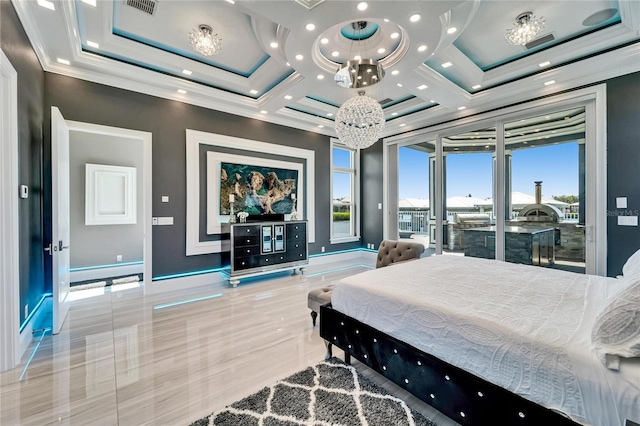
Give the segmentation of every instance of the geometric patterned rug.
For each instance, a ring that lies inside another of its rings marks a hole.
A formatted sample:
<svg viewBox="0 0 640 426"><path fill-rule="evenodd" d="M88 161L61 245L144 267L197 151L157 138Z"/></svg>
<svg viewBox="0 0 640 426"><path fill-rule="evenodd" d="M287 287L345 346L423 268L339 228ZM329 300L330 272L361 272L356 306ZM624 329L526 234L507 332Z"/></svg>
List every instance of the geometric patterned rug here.
<svg viewBox="0 0 640 426"><path fill-rule="evenodd" d="M435 426L433 422L414 410L407 406L405 402L391 395L385 390L360 374L352 367L334 357L282 380L277 383L228 406L220 411L193 422L190 426L296 426L300 425L329 426L337 425L352 426Z"/></svg>

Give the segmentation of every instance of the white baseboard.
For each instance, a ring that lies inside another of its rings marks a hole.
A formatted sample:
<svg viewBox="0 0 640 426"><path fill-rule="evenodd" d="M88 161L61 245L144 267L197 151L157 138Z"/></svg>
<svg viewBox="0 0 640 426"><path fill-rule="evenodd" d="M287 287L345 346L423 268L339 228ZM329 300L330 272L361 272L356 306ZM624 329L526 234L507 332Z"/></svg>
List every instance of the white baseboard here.
<svg viewBox="0 0 640 426"><path fill-rule="evenodd" d="M19 356L22 357L29 346L33 339L34 324L42 324L46 316L52 312L52 297L48 295L39 306L34 314L25 326L20 334L20 349Z"/></svg>
<svg viewBox="0 0 640 426"><path fill-rule="evenodd" d="M346 252L328 253L314 256L309 258L309 265L314 266L352 260L358 261L362 261L363 263L375 265L376 253L361 249L355 249L357 250L344 251Z"/></svg>
<svg viewBox="0 0 640 426"><path fill-rule="evenodd" d="M137 263L136 264L128 265L103 267L99 266L93 268L71 271L70 277L71 283L90 280L96 280L121 276L138 274L144 272L144 263Z"/></svg>

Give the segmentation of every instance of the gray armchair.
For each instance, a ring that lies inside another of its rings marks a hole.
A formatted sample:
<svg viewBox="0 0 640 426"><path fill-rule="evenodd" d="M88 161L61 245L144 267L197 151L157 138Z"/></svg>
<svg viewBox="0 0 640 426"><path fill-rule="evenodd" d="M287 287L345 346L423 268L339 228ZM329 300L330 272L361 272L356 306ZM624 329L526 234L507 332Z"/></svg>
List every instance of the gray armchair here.
<svg viewBox="0 0 640 426"><path fill-rule="evenodd" d="M376 263L376 268L379 268L402 262L418 259L424 253L425 249L423 245L419 243L406 242L383 240L379 246ZM334 285L327 286L309 291L308 296L308 306L311 310L311 314L313 326L315 326L320 306L331 302L331 295Z"/></svg>

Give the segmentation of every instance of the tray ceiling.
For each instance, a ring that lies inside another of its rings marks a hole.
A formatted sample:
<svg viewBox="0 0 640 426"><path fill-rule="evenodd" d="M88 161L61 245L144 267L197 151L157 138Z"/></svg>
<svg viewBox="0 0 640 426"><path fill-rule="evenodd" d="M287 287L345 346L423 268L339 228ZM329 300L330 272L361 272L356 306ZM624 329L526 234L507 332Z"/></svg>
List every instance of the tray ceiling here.
<svg viewBox="0 0 640 426"><path fill-rule="evenodd" d="M137 0L153 8L153 14L142 11L124 1L94 0L58 0L50 3L46 0L12 1L45 70L214 109L334 136L333 119L340 105L357 93L336 85L334 75L340 65L356 55L380 61L387 74L381 82L366 89L367 95L381 102L387 122L385 136L598 81L640 70L640 2L632 0L546 1L370 1L365 10L358 10L358 2L340 1L311 2L299 1L228 1ZM504 34L520 13L529 11L546 19L546 26L539 38L547 41L531 48L506 44ZM223 48L218 55L206 57L192 50L187 35L201 24L209 25L222 40ZM353 28L356 22L366 22L363 28ZM409 17L420 15L415 23Z"/></svg>

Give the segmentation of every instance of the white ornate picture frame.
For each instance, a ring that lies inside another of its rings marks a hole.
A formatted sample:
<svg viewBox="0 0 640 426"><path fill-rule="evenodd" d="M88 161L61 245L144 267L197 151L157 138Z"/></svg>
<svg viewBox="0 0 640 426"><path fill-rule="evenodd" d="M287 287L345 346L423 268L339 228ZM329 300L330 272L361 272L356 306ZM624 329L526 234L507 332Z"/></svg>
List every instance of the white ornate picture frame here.
<svg viewBox="0 0 640 426"><path fill-rule="evenodd" d="M108 225L137 224L136 176L137 172L135 167L92 164L88 163L84 166L86 170L85 183L85 225Z"/></svg>

